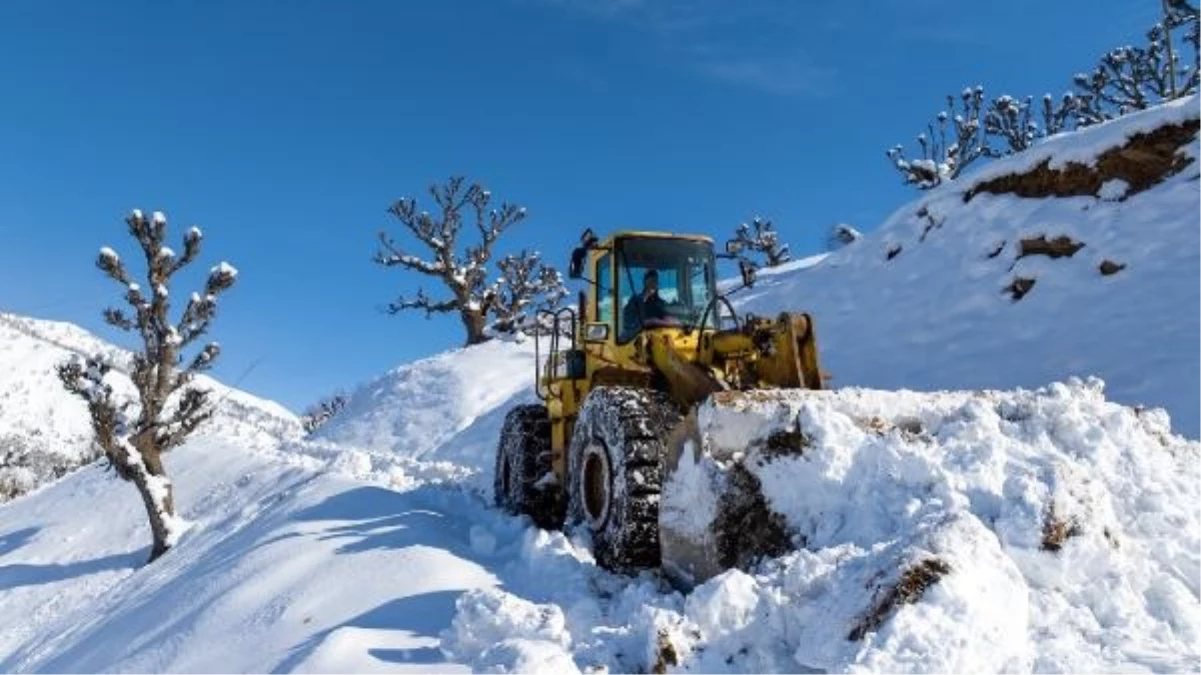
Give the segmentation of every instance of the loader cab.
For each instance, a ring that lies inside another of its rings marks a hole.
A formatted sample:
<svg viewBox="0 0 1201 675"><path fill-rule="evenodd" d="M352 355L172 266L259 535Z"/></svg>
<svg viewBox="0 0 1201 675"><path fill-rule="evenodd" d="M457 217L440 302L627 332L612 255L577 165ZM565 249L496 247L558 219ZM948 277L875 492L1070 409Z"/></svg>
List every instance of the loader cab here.
<svg viewBox="0 0 1201 675"><path fill-rule="evenodd" d="M604 242L592 241L573 256L574 276L589 276L592 282L587 305L580 314L586 317L584 341L612 340L618 345L626 345L643 330L661 328L697 329L703 318L707 328L716 327L715 313L705 311L716 295L716 262L712 242L706 237L629 232L615 235Z"/></svg>

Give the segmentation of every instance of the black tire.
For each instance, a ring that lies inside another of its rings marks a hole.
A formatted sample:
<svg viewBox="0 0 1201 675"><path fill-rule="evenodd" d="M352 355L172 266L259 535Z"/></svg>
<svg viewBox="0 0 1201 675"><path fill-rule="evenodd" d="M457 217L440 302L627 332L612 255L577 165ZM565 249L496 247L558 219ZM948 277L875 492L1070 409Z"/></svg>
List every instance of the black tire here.
<svg viewBox="0 0 1201 675"><path fill-rule="evenodd" d="M528 515L538 527L545 529L559 529L564 520L563 490L558 481L554 479L551 458L550 422L546 408L538 403L515 406L506 416L502 428L497 451L494 484L494 500L497 506L513 514Z"/></svg>
<svg viewBox="0 0 1201 675"><path fill-rule="evenodd" d="M658 520L666 435L682 419L678 409L664 394L653 390L616 386L594 388L582 405L569 449L568 470L567 519L570 526L587 528L592 535L593 555L600 566L619 573L635 573L639 570L657 568L660 563Z"/></svg>

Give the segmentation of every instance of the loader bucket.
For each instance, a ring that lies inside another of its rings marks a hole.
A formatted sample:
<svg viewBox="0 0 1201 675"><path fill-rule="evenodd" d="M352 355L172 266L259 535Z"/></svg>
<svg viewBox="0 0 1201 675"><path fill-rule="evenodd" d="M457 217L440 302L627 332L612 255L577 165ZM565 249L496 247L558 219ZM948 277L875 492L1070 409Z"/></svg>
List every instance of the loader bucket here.
<svg viewBox="0 0 1201 675"><path fill-rule="evenodd" d="M662 572L676 585L686 590L732 567L743 567L764 555L782 555L792 548L783 518L769 509L755 474L743 465L749 451L770 446L773 453L801 452L795 412L805 397L819 396L827 392L796 390L755 390L743 392L731 391L714 394L693 409L668 437L659 513L659 528Z"/></svg>

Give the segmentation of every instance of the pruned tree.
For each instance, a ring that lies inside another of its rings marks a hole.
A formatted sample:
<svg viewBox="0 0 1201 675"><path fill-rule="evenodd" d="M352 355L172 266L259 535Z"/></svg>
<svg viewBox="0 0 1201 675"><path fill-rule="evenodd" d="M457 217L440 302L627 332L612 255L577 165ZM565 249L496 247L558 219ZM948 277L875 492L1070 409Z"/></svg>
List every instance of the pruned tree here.
<svg viewBox="0 0 1201 675"><path fill-rule="evenodd" d="M863 235L855 228L848 224L842 223L833 226L830 231L827 237L827 250L834 251L842 248L862 239Z"/></svg>
<svg viewBox="0 0 1201 675"><path fill-rule="evenodd" d="M340 391L320 400L305 410L301 416L302 427L307 434L311 434L324 425L344 409L349 399L345 393Z"/></svg>
<svg viewBox="0 0 1201 675"><path fill-rule="evenodd" d="M448 296L431 297L421 287L413 297L402 296L388 306L392 315L407 310L423 310L427 317L437 313L458 313L465 329L467 346L487 341L490 317L505 325L532 303L547 284L531 282L553 273L553 269L524 253L518 258L509 257L499 263L503 276L490 280L488 269L496 243L505 232L525 218L526 208L505 202L493 207L492 194L477 183L466 185L464 177L454 176L444 184L431 184L429 191L437 207L436 216L418 208L416 199L403 197L388 209L415 241L429 252L427 258L411 254L384 231L379 232L380 247L373 260L384 267L398 267L433 279L448 292ZM469 220L474 224L478 239L470 245L463 243L464 227Z"/></svg>
<svg viewBox="0 0 1201 675"><path fill-rule="evenodd" d="M501 276L496 286L492 330L497 333L513 335L520 332L525 333L559 328L547 320L538 321L536 313L540 309L556 310L568 293L563 281L562 274L554 268L543 263L539 253L523 250L517 255L509 255L498 261Z"/></svg>
<svg viewBox="0 0 1201 675"><path fill-rule="evenodd" d="M1189 95L1198 91L1201 52L1198 48L1198 9L1181 0L1160 0L1162 9L1161 18L1146 31L1146 44L1141 46L1127 45L1112 49L1103 56L1091 72L1075 74L1073 81L1081 99L1078 108L1078 126L1086 126L1117 117L1166 101ZM1191 46L1193 56L1191 65L1183 64L1178 52L1185 45Z"/></svg>
<svg viewBox="0 0 1201 675"><path fill-rule="evenodd" d="M123 287L128 310L110 307L102 311L105 322L121 331L138 333L142 347L133 354L128 374L136 393L136 398L115 393L110 376L115 365L98 356L64 362L55 368L64 387L87 403L96 444L120 478L135 484L148 514L153 539L149 562L154 561L173 546L183 527L176 515L172 483L167 474L162 455L180 445L212 415L208 391L191 385L196 375L211 368L221 350L217 342L208 342L186 361L183 353L207 332L216 314L218 297L236 284L237 270L224 261L210 269L202 293L192 293L177 321L171 319L169 286L174 275L198 258L203 234L194 226L184 234L182 257L165 245L167 220L160 211L148 219L136 209L126 218L129 234L138 242L146 264L147 295L130 275L117 253L107 246L101 249L95 264L105 275Z"/></svg>
<svg viewBox="0 0 1201 675"><path fill-rule="evenodd" d="M982 116L984 97L982 86L964 88L959 97L959 109L956 111L956 98L951 95L947 95L947 110L940 111L933 122L927 123L927 130L916 137L921 153L921 158L908 159L901 144L886 150L886 155L903 177L905 182L920 189L928 189L958 177L962 171L980 157L992 156L993 152L987 144ZM948 141L948 130L952 135Z"/></svg>
<svg viewBox="0 0 1201 675"><path fill-rule="evenodd" d="M791 259L788 244L780 242L778 233L770 220L755 217L750 223L743 222L737 226L734 241L739 243L741 251L748 251L762 256L762 266L773 267L787 262Z"/></svg>
<svg viewBox="0 0 1201 675"><path fill-rule="evenodd" d="M960 110L956 113L954 98L949 96L947 106L917 139L922 156L908 159L901 144L886 150L886 155L908 184L925 190L956 179L966 167L981 158L995 158L1026 150L1040 138L1109 120L1163 102L1198 92L1201 73L1201 52L1198 48L1198 9L1184 0L1157 0L1162 6L1161 18L1146 32L1146 46L1122 46L1105 53L1091 72L1076 74L1073 79L1074 90L1064 93L1058 101L1048 93L1042 98L1041 125L1035 121L1032 97L1021 99L1005 94L985 102L982 86L967 87L960 95ZM1186 45L1192 48L1192 65L1186 64L1179 55Z"/></svg>

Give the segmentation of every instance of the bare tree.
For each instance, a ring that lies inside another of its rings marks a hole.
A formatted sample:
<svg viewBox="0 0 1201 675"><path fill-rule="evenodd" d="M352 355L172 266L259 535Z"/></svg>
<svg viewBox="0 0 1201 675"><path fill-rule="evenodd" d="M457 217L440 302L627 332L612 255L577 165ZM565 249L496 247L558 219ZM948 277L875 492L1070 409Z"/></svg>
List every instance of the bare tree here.
<svg viewBox="0 0 1201 675"><path fill-rule="evenodd" d="M116 394L108 377L114 366L99 356L68 361L56 367L59 378L66 390L81 397L88 406L95 442L119 477L136 485L149 517L153 540L150 563L173 547L182 527L176 516L172 483L163 464L163 454L180 445L212 415L208 391L190 385L196 374L211 368L220 351L218 343L209 341L184 365L183 352L205 334L216 314L218 297L234 285L238 271L224 261L210 269L202 294L193 292L177 322L170 319L169 285L173 276L196 259L200 251L202 234L196 226L184 234L182 257L165 245L167 220L159 211L149 219L136 209L126 218L129 234L138 241L145 261L149 296L133 281L117 253L108 246L101 249L95 265L125 289L124 297L130 311L109 307L102 312L106 323L122 331L139 333L142 350L133 353L129 376L136 391L136 400Z"/></svg>
<svg viewBox="0 0 1201 675"><path fill-rule="evenodd" d="M495 319L492 328L495 332L513 334L519 331L528 332L539 329L550 329L549 322L538 322L536 317L531 315L531 310L547 309L552 310L557 309L568 292L563 283L562 275L554 268L543 264L539 253L523 250L520 254L506 256L497 263L502 275L496 287L494 309Z"/></svg>
<svg viewBox="0 0 1201 675"><path fill-rule="evenodd" d="M1198 41L1198 9L1181 0L1161 0L1162 16L1146 33L1146 44L1141 46L1126 45L1111 50L1103 56L1091 72L1075 74L1073 80L1081 98L1078 123L1085 126L1147 108L1161 102L1186 96L1198 91L1199 56ZM1193 57L1191 66L1182 64L1178 51L1185 43L1192 47ZM1182 44L1177 46L1178 29Z"/></svg>
<svg viewBox="0 0 1201 675"><path fill-rule="evenodd" d="M306 433L311 434L328 422L345 408L349 397L343 392L339 391L319 401L305 410L301 417L301 424Z"/></svg>
<svg viewBox="0 0 1201 675"><path fill-rule="evenodd" d="M747 251L761 255L764 260L764 266L771 267L777 266L790 260L789 244L779 242L779 237L771 221L756 217L749 224L745 222L738 225L736 229L734 241L738 242L742 251Z"/></svg>
<svg viewBox="0 0 1201 675"><path fill-rule="evenodd" d="M902 146L898 145L886 151L886 155L904 178L905 182L921 189L928 189L958 177L965 168L981 157L988 157L994 154L987 144L982 115L984 96L982 86L964 88L959 97L960 105L958 112L954 96L947 95L948 109L937 113L935 122L927 123L927 130L916 137L921 151L921 158L907 159ZM952 123L952 139L948 142L948 122Z"/></svg>
<svg viewBox="0 0 1201 675"><path fill-rule="evenodd" d="M523 256L520 263L510 258L501 261L502 278L489 280L488 267L496 242L507 230L525 218L526 208L505 202L494 208L491 193L475 182L465 187L465 178L456 176L441 185L432 185L429 190L438 210L437 216L418 209L416 199L405 197L397 201L389 210L415 240L430 253L426 258L410 254L385 232L379 232L380 247L374 261L386 267L399 267L434 279L449 292L449 297L430 297L422 287L413 298L400 297L388 307L393 314L412 309L424 310L427 317L437 313L458 313L465 329L467 346L487 341L488 319L494 316L503 323L510 320L514 312L522 309L533 299L523 293L541 290L541 285L523 283L518 291L511 283L522 265L529 266L537 279L544 266ZM479 240L471 245L462 245L463 227L467 219L473 221Z"/></svg>
<svg viewBox="0 0 1201 675"><path fill-rule="evenodd" d="M1003 95L984 103L983 87L966 88L960 95L961 109L956 113L953 97L948 97L948 107L917 138L921 156L909 160L900 144L885 152L906 183L925 190L956 179L965 168L980 158L995 158L1023 151L1044 137L1109 120L1169 100L1197 93L1201 76L1201 52L1198 48L1198 9L1184 0L1160 0L1162 16L1147 32L1145 46L1121 46L1106 53L1091 72L1074 75L1074 91L1066 92L1058 101L1048 93L1043 98L1041 127L1035 120L1032 100ZM1190 45L1193 57L1191 66L1183 63L1178 52ZM954 123L953 131L947 127L950 121ZM994 147L989 139L999 141Z"/></svg>

